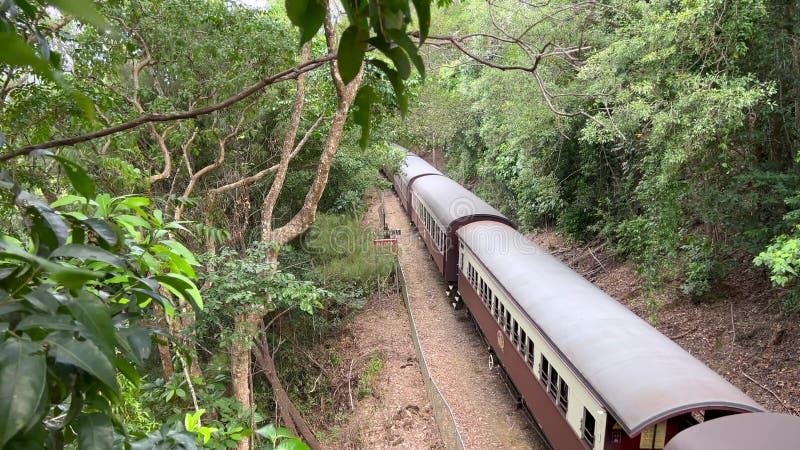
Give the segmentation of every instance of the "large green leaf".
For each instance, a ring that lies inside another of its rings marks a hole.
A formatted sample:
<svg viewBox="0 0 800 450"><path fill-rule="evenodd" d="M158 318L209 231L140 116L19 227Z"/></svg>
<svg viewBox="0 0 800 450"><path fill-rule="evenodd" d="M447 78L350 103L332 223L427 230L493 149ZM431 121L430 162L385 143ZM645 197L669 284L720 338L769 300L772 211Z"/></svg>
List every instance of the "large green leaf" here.
<svg viewBox="0 0 800 450"><path fill-rule="evenodd" d="M15 200L16 204L26 210L32 221L31 232L38 244L43 244L51 251L61 245L65 244L69 235L69 229L66 223L56 211L40 198L25 191L21 191L17 196Z"/></svg>
<svg viewBox="0 0 800 450"><path fill-rule="evenodd" d="M326 13L326 5L318 0L308 0L308 6L301 19L300 30L300 46L313 38L323 24Z"/></svg>
<svg viewBox="0 0 800 450"><path fill-rule="evenodd" d="M78 448L81 450L107 450L113 448L114 440L114 429L110 418L104 414L95 413L93 414L83 414L78 417Z"/></svg>
<svg viewBox="0 0 800 450"><path fill-rule="evenodd" d="M38 150L31 153L30 156L34 157L38 156L51 158L57 161L61 166L70 182L78 193L87 199L95 197L96 187L95 182L86 172L82 166L64 157L56 155L48 150Z"/></svg>
<svg viewBox="0 0 800 450"><path fill-rule="evenodd" d="M106 245L112 248L117 247L118 243L122 241L123 232L118 226L114 224L101 219L94 218L90 218L82 221L82 223L89 227Z"/></svg>
<svg viewBox="0 0 800 450"><path fill-rule="evenodd" d="M127 341L133 353L131 356L140 361L148 359L152 349L151 331L143 328L138 327L136 328L127 328L119 330L119 334L123 336Z"/></svg>
<svg viewBox="0 0 800 450"><path fill-rule="evenodd" d="M50 258L65 257L78 259L82 261L87 261L87 260L103 262L118 268L124 269L126 265L125 261L120 257L100 248L95 246L75 244L67 244L57 249L50 254Z"/></svg>
<svg viewBox="0 0 800 450"><path fill-rule="evenodd" d="M117 357L115 361L116 366L120 373L124 376L137 388L139 388L141 380L141 376L140 375L133 364L123 358Z"/></svg>
<svg viewBox="0 0 800 450"><path fill-rule="evenodd" d="M408 79L411 73L411 64L406 53L399 47L391 45L382 36L378 35L369 39L368 42L389 58L391 59L397 71L403 79ZM379 61L375 59L371 59L370 62Z"/></svg>
<svg viewBox="0 0 800 450"><path fill-rule="evenodd" d="M203 300L197 287L188 277L178 274L170 273L162 276L157 276L156 279L166 287L171 292L182 299L192 304L193 308L197 310L203 310Z"/></svg>
<svg viewBox="0 0 800 450"><path fill-rule="evenodd" d="M81 166L74 162L59 156L53 155L52 158L59 162L73 187L81 195L88 199L94 197L96 192L96 186L94 181Z"/></svg>
<svg viewBox="0 0 800 450"><path fill-rule="evenodd" d="M49 287L40 285L23 296L33 307L41 311L53 314L57 310L61 303L59 301L48 288Z"/></svg>
<svg viewBox="0 0 800 450"><path fill-rule="evenodd" d="M94 339L94 343L104 352L109 359L114 358L115 336L115 330L113 325L110 311L107 305L96 296L82 289L77 298L72 299L67 306L77 321L84 325Z"/></svg>
<svg viewBox="0 0 800 450"><path fill-rule="evenodd" d="M196 266L200 265L195 256L191 251L178 241L172 240L165 240L160 243L166 246L186 260L187 263Z"/></svg>
<svg viewBox="0 0 800 450"><path fill-rule="evenodd" d="M308 6L309 0L285 0L285 6L287 15L293 25L299 26L302 25L302 18Z"/></svg>
<svg viewBox="0 0 800 450"><path fill-rule="evenodd" d="M81 369L94 377L111 389L112 393L119 394L119 387L116 380L114 368L111 360L90 340L79 341L70 333L59 332L52 334L46 338L46 342L50 345L52 354L58 363L71 365Z"/></svg>
<svg viewBox="0 0 800 450"><path fill-rule="evenodd" d="M50 278L59 282L69 289L77 289L81 287L89 280L101 278L104 274L100 272L96 272L59 264L31 254L6 240L0 239L0 250L5 250L5 253L0 253L0 259L5 258L12 258L24 261L49 273Z"/></svg>
<svg viewBox="0 0 800 450"><path fill-rule="evenodd" d="M73 332L78 330L78 326L75 324L70 316L63 314L50 315L35 314L27 316L20 321L15 328L18 330L27 330L33 328L41 328L47 330L69 331Z"/></svg>
<svg viewBox="0 0 800 450"><path fill-rule="evenodd" d="M5 444L17 433L23 430L37 414L40 404L45 397L46 381L46 359L39 344L11 339L0 344L0 448L4 448Z"/></svg>
<svg viewBox="0 0 800 450"><path fill-rule="evenodd" d="M294 437L281 440L275 449L276 450L310 450L310 447L297 437Z"/></svg>
<svg viewBox="0 0 800 450"><path fill-rule="evenodd" d="M417 14L419 24L420 36L420 46L424 42L427 37L430 28L431 12L431 0L412 0Z"/></svg>
<svg viewBox="0 0 800 450"><path fill-rule="evenodd" d="M34 49L26 43L24 39L15 33L5 31L0 33L0 48L4 49L0 53L0 65L8 65L12 67L21 67L30 66L37 75L47 79L53 79L53 75L52 68L43 59L39 58Z"/></svg>
<svg viewBox="0 0 800 450"><path fill-rule="evenodd" d="M369 85L365 85L360 88L354 101L354 106L353 117L355 122L361 126L361 136L359 142L361 148L366 148L368 141L370 129L370 108L375 99L374 89Z"/></svg>
<svg viewBox="0 0 800 450"><path fill-rule="evenodd" d="M369 63L379 68L387 77L392 85L401 115L405 116L408 111L408 97L405 91L405 86L400 75L385 62L381 60L373 59Z"/></svg>
<svg viewBox="0 0 800 450"><path fill-rule="evenodd" d="M344 83L348 83L354 79L360 70L366 50L368 36L365 30L355 26L351 25L342 34L338 49L337 60L339 72Z"/></svg>
<svg viewBox="0 0 800 450"><path fill-rule="evenodd" d="M90 24L101 30L107 27L106 21L97 9L91 0L47 0L51 5L55 6L65 13L74 16L83 22Z"/></svg>
<svg viewBox="0 0 800 450"><path fill-rule="evenodd" d="M404 32L397 30L389 30L389 35L406 53L413 63L422 77L425 78L425 68L423 60L419 54L418 49L411 39Z"/></svg>

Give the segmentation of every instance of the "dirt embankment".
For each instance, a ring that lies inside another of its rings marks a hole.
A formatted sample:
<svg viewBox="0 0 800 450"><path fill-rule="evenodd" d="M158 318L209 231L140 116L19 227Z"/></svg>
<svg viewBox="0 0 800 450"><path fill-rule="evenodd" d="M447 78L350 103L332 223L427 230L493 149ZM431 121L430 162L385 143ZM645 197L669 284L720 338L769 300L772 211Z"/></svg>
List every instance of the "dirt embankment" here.
<svg viewBox="0 0 800 450"><path fill-rule="evenodd" d="M649 315L644 281L631 265L623 263L602 243L591 243L585 246L571 246L551 229L528 235L532 240L553 254L646 320L650 319L656 328L734 384L770 411L800 415L800 326L796 318L783 317L774 301L774 292L758 273L751 271L736 274L723 282L712 297L716 300L694 304L681 295L676 286L672 286L656 298L658 306L653 318Z"/></svg>
<svg viewBox="0 0 800 450"><path fill-rule="evenodd" d="M344 328L340 334L328 343L328 351L336 356L341 389L347 415L324 433L324 446L331 449L436 449L443 448L416 356L406 312L402 299L395 289L387 287L371 297L364 308ZM366 224L378 230L378 202L373 202L373 206L365 218Z"/></svg>

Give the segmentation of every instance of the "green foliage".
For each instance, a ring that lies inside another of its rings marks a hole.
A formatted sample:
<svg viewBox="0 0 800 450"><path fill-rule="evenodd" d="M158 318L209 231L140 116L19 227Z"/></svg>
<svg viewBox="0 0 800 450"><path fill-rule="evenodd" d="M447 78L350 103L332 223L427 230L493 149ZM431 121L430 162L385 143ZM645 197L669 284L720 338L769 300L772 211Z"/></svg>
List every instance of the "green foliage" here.
<svg viewBox="0 0 800 450"><path fill-rule="evenodd" d="M258 434L268 440L266 450L307 450L310 448L298 438L293 435L288 429L281 427L276 427L271 424L256 430Z"/></svg>
<svg viewBox="0 0 800 450"><path fill-rule="evenodd" d="M311 229L306 242L308 249L317 263L317 271L324 284L336 287L351 286L365 288L372 288L385 281L392 272L395 260L394 255L374 245L375 234L354 218L346 216L320 215Z"/></svg>
<svg viewBox="0 0 800 450"><path fill-rule="evenodd" d="M580 8L566 1L532 5L514 2L466 3L439 16L437 34L471 35L464 43L472 53L496 65L527 67L531 62L526 50L550 41L557 48L586 48L563 58L543 58L538 63L536 76L521 70L500 70L478 65L459 52L430 52L430 66L438 68L421 89L399 142L429 150L445 150L449 174L471 186L525 228L552 224L580 241L601 236L611 240L618 251L635 261L648 280L648 292L677 281L689 298L709 298L716 280L748 263L747 254L758 254L774 235L781 235L796 224L785 214L798 188L798 165L794 158L800 145L800 134L793 99L800 90L796 56L789 51L800 30L786 15L797 15L796 3L778 0L749 0L735 4L714 0L688 2L615 0L598 7ZM521 36L524 46L476 35L499 25L508 36Z"/></svg>
<svg viewBox="0 0 800 450"><path fill-rule="evenodd" d="M770 278L773 283L778 286L786 286L796 282L800 265L800 239L797 235L800 230L800 225L797 225L794 234L790 235L783 234L775 238L765 251L761 252L754 260L754 265L766 267L770 273Z"/></svg>
<svg viewBox="0 0 800 450"><path fill-rule="evenodd" d="M214 346L226 346L235 340L251 341L251 336L238 336L234 334L233 320L236 315L254 311L267 312L296 308L305 314L313 314L314 310L323 307L323 300L330 294L311 282L299 278L293 273L275 269L275 265L265 260L268 248L262 244L256 244L243 255L227 248L218 255L206 255L205 264L206 270L202 277L206 283L203 294L206 302L205 314L198 319L199 335L213 336Z"/></svg>
<svg viewBox="0 0 800 450"><path fill-rule="evenodd" d="M221 450L236 447L244 437L252 435L253 431L250 427L250 415L242 409L241 404L226 393L229 376L209 368L206 379L193 379L194 386L201 409L190 413L184 412L193 407L190 397L188 384L182 376L176 375L169 380L158 379L142 385L142 404L159 416L173 430L185 430L196 435L197 444L204 448ZM262 415L255 411L253 419L256 423L264 421Z"/></svg>
<svg viewBox="0 0 800 450"><path fill-rule="evenodd" d="M24 190L4 171L0 176L3 199L18 208L20 216L26 217L27 231L15 237L3 236L0 241L0 372L4 380L18 380L2 385L10 392L0 393L0 446L43 447L46 440L52 440L58 449L73 441L86 448L110 448L117 432L128 440L128 432L113 414L113 407L121 403L123 396L117 379L120 374L136 387L140 382L136 367L150 354L150 330L138 325L138 319L148 313L148 307L155 299L165 310L172 311L171 302L157 291L161 288L172 290L178 297L199 307L203 305L193 281L195 258L180 243L169 238L169 231L183 228L179 223L164 222L162 211L150 209L150 200L142 197L113 198L103 193L93 198L71 195L51 204ZM94 184L81 167L64 158L46 155L55 159L64 169L73 188L83 195L94 194Z"/></svg>
<svg viewBox="0 0 800 450"><path fill-rule="evenodd" d="M383 369L383 361L380 354L377 352L373 352L362 375L359 379L357 387L357 395L360 400L366 398L372 394L374 386L381 374Z"/></svg>
<svg viewBox="0 0 800 450"><path fill-rule="evenodd" d="M719 277L719 265L716 260L714 253L714 248L712 242L706 238L700 238L690 237L688 243L681 247L686 263L683 282L681 286L683 293L692 299L697 299L710 292L714 281Z"/></svg>
<svg viewBox="0 0 800 450"><path fill-rule="evenodd" d="M413 3L416 14L420 47L426 39L430 28L432 0L406 0L393 2L346 0L342 2L349 24L341 35L337 50L337 68L345 84L355 79L362 66L369 47L373 47L383 54L384 59L368 58L367 63L382 72L392 87L401 112L405 114L408 101L405 82L410 76L412 63L423 78L425 74L425 66L417 46L408 35L408 28L413 22L411 7ZM319 0L286 0L286 11L291 22L300 29L300 45L311 40L322 26L327 5ZM362 149L367 147L370 124L370 106L377 99L371 86L365 85L360 88L354 103L353 118L362 128L360 143ZM441 7L451 2L443 0L437 2ZM392 61L393 69L386 61Z"/></svg>

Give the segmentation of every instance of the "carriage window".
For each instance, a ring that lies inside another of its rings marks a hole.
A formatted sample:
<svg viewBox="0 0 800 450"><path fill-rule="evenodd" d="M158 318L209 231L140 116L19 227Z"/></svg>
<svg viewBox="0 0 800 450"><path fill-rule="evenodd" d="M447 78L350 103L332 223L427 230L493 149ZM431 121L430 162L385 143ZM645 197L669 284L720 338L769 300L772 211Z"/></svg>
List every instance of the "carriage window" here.
<svg viewBox="0 0 800 450"><path fill-rule="evenodd" d="M641 432L639 449L664 449L666 438L666 430L667 426L666 422L662 422Z"/></svg>
<svg viewBox="0 0 800 450"><path fill-rule="evenodd" d="M501 303L499 303L497 314L497 319L501 329L504 329L505 313L505 306Z"/></svg>
<svg viewBox="0 0 800 450"><path fill-rule="evenodd" d="M568 408L568 394L569 390L568 386L563 379L560 379L559 389L558 404L559 408L565 413L567 412Z"/></svg>
<svg viewBox="0 0 800 450"><path fill-rule="evenodd" d="M518 341L517 342L518 330L518 325L517 321L512 318L511 329L511 333L510 340L512 344L516 344Z"/></svg>
<svg viewBox="0 0 800 450"><path fill-rule="evenodd" d="M590 447L594 447L595 433L595 420L592 414L584 407L584 411L582 425L582 437L584 441L590 445Z"/></svg>
<svg viewBox="0 0 800 450"><path fill-rule="evenodd" d="M518 349L522 354L523 358L527 360L526 348L527 344L527 336L524 330L520 327L519 328L519 332Z"/></svg>
<svg viewBox="0 0 800 450"><path fill-rule="evenodd" d="M518 341L518 333L519 331L518 324L515 319L512 318L511 327L511 341L516 344Z"/></svg>
<svg viewBox="0 0 800 450"><path fill-rule="evenodd" d="M489 299L493 298L493 293L491 289L488 286L487 284L487 290L486 296L484 299L486 302Z"/></svg>
<svg viewBox="0 0 800 450"><path fill-rule="evenodd" d="M549 367L549 362L543 354L541 360L542 358L540 369L540 380L546 387L548 384L550 365Z"/></svg>
<svg viewBox="0 0 800 450"><path fill-rule="evenodd" d="M527 359L528 363L532 370L535 366L534 349L534 342L529 338L528 337L527 344Z"/></svg>
<svg viewBox="0 0 800 450"><path fill-rule="evenodd" d="M555 400L557 397L557 392L559 376L554 366L550 365L549 383L548 387L548 391Z"/></svg>
<svg viewBox="0 0 800 450"><path fill-rule="evenodd" d="M505 313L505 317L504 326L503 328L506 334L511 335L511 324L512 320L510 311L506 309Z"/></svg>

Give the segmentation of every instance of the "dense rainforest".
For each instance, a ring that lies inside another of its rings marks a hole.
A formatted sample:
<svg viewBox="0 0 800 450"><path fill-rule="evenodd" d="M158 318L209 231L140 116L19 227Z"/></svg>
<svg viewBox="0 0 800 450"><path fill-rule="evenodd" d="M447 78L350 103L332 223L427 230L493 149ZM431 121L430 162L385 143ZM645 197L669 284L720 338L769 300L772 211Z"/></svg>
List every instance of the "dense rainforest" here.
<svg viewBox="0 0 800 450"><path fill-rule="evenodd" d="M528 229L553 227L578 242L601 240L638 266L653 296L670 285L695 302L713 301L723 294L716 288L746 272L774 287L770 307L790 316L800 309L800 154L800 6L795 0L593 1L365 1L102 0L0 0L0 379L20 381L0 385L0 448L319 448L349 409L328 368L342 365L339 356L325 344L391 276L393 256L371 246L374 234L361 223L373 189L389 187L378 170L396 166L401 158L392 141L414 149Z"/></svg>
<svg viewBox="0 0 800 450"><path fill-rule="evenodd" d="M435 18L431 41L437 47L425 49L430 73L405 126L397 126L396 140L428 150L457 179L469 185L527 228L553 226L579 242L600 238L612 243L616 252L635 262L650 282L653 293L677 282L683 295L698 301L715 297L715 285L758 267L766 268L787 311L800 307L796 281L800 216L798 158L800 143L800 5L794 1L712 1L514 2L469 2L440 12Z"/></svg>

